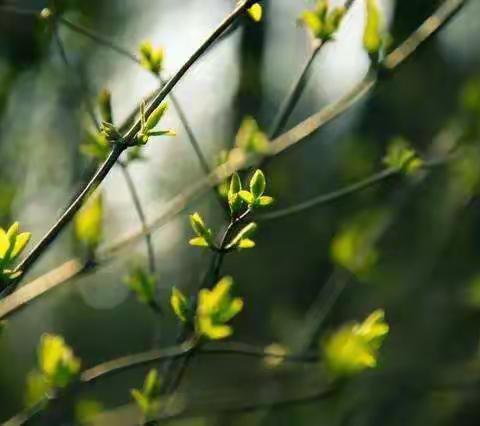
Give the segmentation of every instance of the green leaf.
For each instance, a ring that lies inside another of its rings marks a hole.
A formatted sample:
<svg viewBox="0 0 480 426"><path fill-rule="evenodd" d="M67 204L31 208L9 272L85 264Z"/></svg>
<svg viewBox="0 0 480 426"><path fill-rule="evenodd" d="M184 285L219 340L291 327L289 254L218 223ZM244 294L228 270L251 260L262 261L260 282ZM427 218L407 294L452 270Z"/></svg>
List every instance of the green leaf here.
<svg viewBox="0 0 480 426"><path fill-rule="evenodd" d="M48 334L44 334L41 338L40 344L38 350L38 360L40 372L45 376L53 387L65 387L76 376L80 369L80 360L74 356L70 347L66 345L64 340L61 336Z"/></svg>
<svg viewBox="0 0 480 426"><path fill-rule="evenodd" d="M150 41L145 41L139 46L140 56L140 62L143 67L148 70L157 75L162 71L164 62L165 54L164 50L160 47L155 49Z"/></svg>
<svg viewBox="0 0 480 426"><path fill-rule="evenodd" d="M251 205L253 204L255 200L253 196L249 191L243 190L238 193L241 198L249 205Z"/></svg>
<svg viewBox="0 0 480 426"><path fill-rule="evenodd" d="M155 303L156 283L155 277L147 273L144 269L140 267L136 267L124 280L128 286L136 295L139 301L146 304L151 305Z"/></svg>
<svg viewBox="0 0 480 426"><path fill-rule="evenodd" d="M243 227L231 241L227 248L237 247L242 248L250 248L254 246L250 245L250 243L244 243L243 247L239 247L239 243L240 244L242 240L248 240L249 242L249 238L254 234L257 229L257 227L256 223L251 223Z"/></svg>
<svg viewBox="0 0 480 426"><path fill-rule="evenodd" d="M256 245L256 243L252 240L247 238L243 238L237 245L237 248L240 249L250 249L255 247Z"/></svg>
<svg viewBox="0 0 480 426"><path fill-rule="evenodd" d="M248 13L252 19L253 20L256 22L257 22L261 21L263 13L263 9L261 5L258 3L253 4L248 10Z"/></svg>
<svg viewBox="0 0 480 426"><path fill-rule="evenodd" d="M150 410L150 404L149 400L140 390L136 389L132 389L130 392L132 397L136 403L143 415L147 416Z"/></svg>
<svg viewBox="0 0 480 426"><path fill-rule="evenodd" d="M233 332L232 327L226 324L243 309L243 300L239 298L231 298L231 290L233 285L233 281L231 277L223 277L215 286L212 290L207 289L203 289L199 292L197 309L195 318L196 322L196 330L199 335L214 340L222 339L230 336Z"/></svg>
<svg viewBox="0 0 480 426"><path fill-rule="evenodd" d="M389 331L389 326L384 320L384 314L382 310L377 310L368 317L364 322L360 323L347 324L331 335L321 345L321 350L329 373L335 378L339 378L355 374L369 368L374 368L377 364L378 352L384 339Z"/></svg>
<svg viewBox="0 0 480 426"><path fill-rule="evenodd" d="M88 399L82 399L75 404L75 416L76 424L85 425L93 425L93 418L104 410L104 408L100 402L94 400Z"/></svg>
<svg viewBox="0 0 480 426"><path fill-rule="evenodd" d="M256 199L257 199L263 195L265 191L266 187L266 180L264 175L262 171L258 169L257 169L252 177L250 181L250 191L255 200Z"/></svg>
<svg viewBox="0 0 480 426"><path fill-rule="evenodd" d="M78 240L86 247L90 250L96 249L101 241L103 236L103 200L101 192L95 192L76 215L74 220L75 234Z"/></svg>
<svg viewBox="0 0 480 426"><path fill-rule="evenodd" d="M4 229L0 228L0 258L3 259L9 250L10 248L10 242L6 232Z"/></svg>
<svg viewBox="0 0 480 426"><path fill-rule="evenodd" d="M258 201L258 204L263 207L269 206L273 204L274 202L274 198L270 196L261 196Z"/></svg>
<svg viewBox="0 0 480 426"><path fill-rule="evenodd" d="M190 320L190 310L187 298L176 288L173 286L170 300L170 304L175 314L182 322L186 322Z"/></svg>
<svg viewBox="0 0 480 426"><path fill-rule="evenodd" d="M382 45L382 20L380 11L376 0L366 0L366 22L364 30L363 41L364 48L366 49L369 54L373 55L378 53Z"/></svg>
<svg viewBox="0 0 480 426"><path fill-rule="evenodd" d="M98 99L98 103L102 120L109 123L113 123L113 118L111 100L111 93L108 89L103 89L100 93Z"/></svg>
<svg viewBox="0 0 480 426"><path fill-rule="evenodd" d="M266 134L262 132L254 118L250 117L245 117L242 122L236 136L236 146L246 152L258 154L263 154L267 152L269 148L269 143Z"/></svg>
<svg viewBox="0 0 480 426"><path fill-rule="evenodd" d="M193 230L197 235L197 236L202 238L207 244L209 246L213 245L212 237L211 236L211 232L205 225L203 219L198 212L196 212L190 216L190 220L191 226ZM190 242L191 245L197 245L204 246L202 240L193 239ZM197 244L191 244L195 242Z"/></svg>
<svg viewBox="0 0 480 426"><path fill-rule="evenodd" d="M228 201L231 213L234 215L240 211L243 205L243 201L241 197L237 194L242 190L242 186L240 178L237 172L232 175L232 176L227 197L228 197Z"/></svg>
<svg viewBox="0 0 480 426"><path fill-rule="evenodd" d="M151 369L147 374L147 375L144 382L143 390L143 394L149 397L154 397L160 389L160 385L161 383L159 379L158 372L156 369Z"/></svg>
<svg viewBox="0 0 480 426"><path fill-rule="evenodd" d="M387 153L383 159L383 162L387 167L404 172L406 174L410 175L414 174L423 167L423 162L414 149L410 147L409 142L402 138L395 138L390 143L387 149Z"/></svg>
<svg viewBox="0 0 480 426"><path fill-rule="evenodd" d="M168 108L168 103L164 102L151 113L146 120L145 125L144 131L148 132L149 131L154 129L164 115Z"/></svg>
<svg viewBox="0 0 480 426"><path fill-rule="evenodd" d="M210 245L207 240L203 237L195 237L189 240L189 244L192 246L199 247L209 247Z"/></svg>
<svg viewBox="0 0 480 426"><path fill-rule="evenodd" d="M313 10L308 10L303 12L300 17L300 21L309 29L314 37L324 41L330 40L338 29L346 13L346 8L342 6L331 9L327 0L319 0Z"/></svg>
<svg viewBox="0 0 480 426"><path fill-rule="evenodd" d="M111 146L103 133L95 133L95 134L88 132L86 141L80 145L80 152L85 155L92 158L97 160L100 162L105 160L108 156L111 150Z"/></svg>

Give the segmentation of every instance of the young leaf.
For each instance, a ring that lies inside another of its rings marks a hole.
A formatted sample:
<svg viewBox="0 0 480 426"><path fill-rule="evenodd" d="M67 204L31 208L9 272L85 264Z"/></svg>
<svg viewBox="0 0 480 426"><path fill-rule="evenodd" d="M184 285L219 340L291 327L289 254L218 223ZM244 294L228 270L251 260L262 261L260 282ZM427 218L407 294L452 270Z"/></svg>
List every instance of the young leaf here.
<svg viewBox="0 0 480 426"><path fill-rule="evenodd" d="M206 227L204 222L202 218L197 211L194 214L190 216L190 222L192 228L199 238L195 238L191 240L189 244L203 247L205 246L213 246L212 236L211 235L211 231Z"/></svg>
<svg viewBox="0 0 480 426"><path fill-rule="evenodd" d="M249 14L253 21L257 22L261 21L263 13L263 9L261 5L258 3L253 4L248 10L248 14Z"/></svg>
<svg viewBox="0 0 480 426"><path fill-rule="evenodd" d="M233 285L233 281L231 277L223 277L212 290L207 289L203 289L199 292L197 309L195 318L196 322L196 330L199 336L203 336L209 339L216 340L225 338L232 334L233 330L227 323L243 309L243 300L239 298L231 298L231 290Z"/></svg>
<svg viewBox="0 0 480 426"><path fill-rule="evenodd" d="M363 42L365 48L370 55L374 55L378 53L381 47L382 43L382 20L380 11L378 7L377 0L366 0L366 22L364 31Z"/></svg>
<svg viewBox="0 0 480 426"><path fill-rule="evenodd" d="M383 159L383 163L390 168L401 171L409 175L413 174L423 167L423 162L414 149L410 147L409 142L401 138L395 138L390 143L387 149L387 153Z"/></svg>
<svg viewBox="0 0 480 426"><path fill-rule="evenodd" d="M255 199L254 197L249 191L243 190L238 193L238 195L250 206L254 204Z"/></svg>
<svg viewBox="0 0 480 426"><path fill-rule="evenodd" d="M157 125L167 110L168 109L168 105L165 101L151 113L146 120L145 125L145 129L147 132L154 129Z"/></svg>
<svg viewBox="0 0 480 426"><path fill-rule="evenodd" d="M137 267L125 278L125 282L136 295L139 301L146 304L150 305L155 304L156 281L154 277L149 274L142 268Z"/></svg>
<svg viewBox="0 0 480 426"><path fill-rule="evenodd" d="M257 169L252 177L250 181L250 191L255 200L261 197L265 191L266 187L266 180L264 175L262 171L258 169Z"/></svg>
<svg viewBox="0 0 480 426"><path fill-rule="evenodd" d="M231 179L228 194L228 201L231 213L234 215L240 211L243 205L243 201L241 197L237 194L242 190L242 186L240 178L238 173L234 173Z"/></svg>
<svg viewBox="0 0 480 426"><path fill-rule="evenodd" d="M242 150L249 153L262 154L268 151L269 147L269 143L266 134L262 132L254 118L250 117L245 117L242 122L236 136L236 146Z"/></svg>
<svg viewBox="0 0 480 426"><path fill-rule="evenodd" d="M187 298L176 288L173 286L170 301L171 306L176 316L183 322L190 321L190 310Z"/></svg>
<svg viewBox="0 0 480 426"><path fill-rule="evenodd" d="M98 103L102 120L109 123L113 123L113 118L111 100L111 93L108 89L103 89L100 93L98 99Z"/></svg>
<svg viewBox="0 0 480 426"><path fill-rule="evenodd" d="M88 249L93 251L97 248L102 239L103 233L103 200L101 192L97 192L91 196L91 197L77 214L74 221L75 231L76 236L81 243Z"/></svg>
<svg viewBox="0 0 480 426"><path fill-rule="evenodd" d="M257 224L252 222L241 229L233 239L227 247L229 249L234 247L241 248L250 248L254 247L255 243L249 239L255 232L257 228ZM243 240L245 243L241 244Z"/></svg>
<svg viewBox="0 0 480 426"><path fill-rule="evenodd" d="M53 387L64 387L71 382L80 370L80 363L79 359L75 357L70 347L66 345L64 340L61 336L44 334L41 339L38 351L38 358L39 370Z"/></svg>
<svg viewBox="0 0 480 426"><path fill-rule="evenodd" d="M377 310L368 317L364 322L360 323L347 324L331 335L321 344L321 349L328 370L331 375L336 378L340 378L358 373L369 368L374 368L377 364L378 352L384 339L389 331L389 326L384 320L384 314L382 310Z"/></svg>

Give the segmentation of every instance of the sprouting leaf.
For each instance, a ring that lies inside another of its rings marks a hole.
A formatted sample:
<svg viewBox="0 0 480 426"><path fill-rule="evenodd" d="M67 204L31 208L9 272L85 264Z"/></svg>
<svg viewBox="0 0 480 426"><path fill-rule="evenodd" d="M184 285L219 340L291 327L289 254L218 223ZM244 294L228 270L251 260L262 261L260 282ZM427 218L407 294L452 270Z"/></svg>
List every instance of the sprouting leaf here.
<svg viewBox="0 0 480 426"><path fill-rule="evenodd" d="M250 238L255 232L257 228L257 224L252 222L241 229L226 248L229 249L236 247L242 249L255 247L255 244Z"/></svg>
<svg viewBox="0 0 480 426"><path fill-rule="evenodd" d="M154 304L155 302L156 282L155 277L146 272L143 268L139 267L135 267L131 273L125 278L125 282L129 287L135 294L140 302L150 305Z"/></svg>
<svg viewBox="0 0 480 426"><path fill-rule="evenodd" d="M103 89L100 93L98 97L98 104L102 120L109 123L113 123L113 118L111 100L111 93L108 89Z"/></svg>
<svg viewBox="0 0 480 426"><path fill-rule="evenodd" d="M414 149L410 147L409 142L402 138L396 138L388 145L387 152L382 162L388 167L397 170L402 171L406 174L413 174L423 167L423 162Z"/></svg>
<svg viewBox="0 0 480 426"><path fill-rule="evenodd" d="M366 10L366 21L364 31L363 40L363 44L366 50L369 54L373 55L377 54L380 50L382 45L382 38L383 26L381 14L376 0L365 0Z"/></svg>
<svg viewBox="0 0 480 426"><path fill-rule="evenodd" d="M222 339L232 334L233 330L227 323L243 309L243 300L239 298L232 298L230 293L233 285L233 281L231 277L223 277L212 290L206 289L199 290L198 303L196 314L196 329L198 334L212 340Z"/></svg>
<svg viewBox="0 0 480 426"><path fill-rule="evenodd" d="M97 160L100 162L104 161L108 156L111 150L111 146L107 139L103 133L92 133L88 132L86 141L80 145L80 152L87 156Z"/></svg>
<svg viewBox="0 0 480 426"><path fill-rule="evenodd" d="M301 13L300 20L311 32L314 37L320 39L318 40L326 41L330 40L338 29L346 12L346 8L342 6L333 8L330 7L328 0L318 0L313 10L308 10Z"/></svg>
<svg viewBox="0 0 480 426"><path fill-rule="evenodd" d="M76 214L74 223L76 236L81 243L90 250L95 250L101 241L103 236L103 200L101 192L95 192L77 214Z"/></svg>
<svg viewBox="0 0 480 426"><path fill-rule="evenodd" d="M139 49L140 53L140 61L142 66L153 73L153 74L158 75L162 70L164 61L165 53L162 47L154 48L150 41L146 41L141 44Z"/></svg>
<svg viewBox="0 0 480 426"><path fill-rule="evenodd" d="M0 281L7 279L16 279L21 273L21 271L15 272L13 263L23 251L27 245L31 237L31 233L27 232L20 232L20 226L18 222L16 222L10 226L8 230L0 229Z"/></svg>
<svg viewBox="0 0 480 426"><path fill-rule="evenodd" d="M331 335L322 343L321 348L326 365L329 372L333 377L339 378L358 373L366 369L376 367L377 364L378 352L384 339L389 331L389 326L384 320L384 311L378 310L369 315L362 323L347 324Z"/></svg>
<svg viewBox="0 0 480 426"><path fill-rule="evenodd" d="M243 205L243 201L239 194L242 189L242 185L241 180L238 173L234 173L231 178L230 184L227 196L230 209L232 215L234 215L240 211Z"/></svg>
<svg viewBox="0 0 480 426"><path fill-rule="evenodd" d="M256 22L257 22L261 21L263 13L263 9L261 5L258 3L253 4L248 10L248 13L252 19Z"/></svg>
<svg viewBox="0 0 480 426"><path fill-rule="evenodd" d="M158 370L153 369L148 372L144 382L142 390L136 389L131 389L131 395L145 418L150 420L157 413L160 407L159 401L155 401L159 396L161 381L158 375Z"/></svg>
<svg viewBox="0 0 480 426"><path fill-rule="evenodd" d="M335 262L359 277L367 275L373 268L377 262L379 255L375 245L376 236L383 227L388 215L382 211L374 211L360 214L359 216L354 218L342 227L340 231L334 236L331 247L331 254L332 258Z"/></svg>
<svg viewBox="0 0 480 426"><path fill-rule="evenodd" d="M250 117L246 117L242 122L236 136L236 146L246 152L260 154L267 152L269 148L269 143L266 134L261 131L257 123L254 118Z"/></svg>
<svg viewBox="0 0 480 426"><path fill-rule="evenodd" d="M122 140L122 136L118 129L111 123L103 121L101 127L101 134L105 137L107 141L113 143L117 143Z"/></svg>
<svg viewBox="0 0 480 426"><path fill-rule="evenodd" d="M274 198L270 196L261 196L259 199L259 205L263 207L269 206L274 203Z"/></svg>
<svg viewBox="0 0 480 426"><path fill-rule="evenodd" d="M38 363L40 372L48 381L52 387L64 387L70 383L80 370L80 363L79 359L75 357L71 348L65 344L64 340L61 336L48 334L44 334L41 338L40 344L38 350Z"/></svg>
<svg viewBox="0 0 480 426"><path fill-rule="evenodd" d="M186 322L191 321L191 314L189 304L187 299L177 288L173 287L171 296L170 301L171 306L175 314L182 322Z"/></svg>
<svg viewBox="0 0 480 426"><path fill-rule="evenodd" d="M150 131L148 130L153 130L157 125L167 110L168 109L168 105L167 103L163 103L158 107L150 114L146 120L145 126L145 130Z"/></svg>
<svg viewBox="0 0 480 426"><path fill-rule="evenodd" d="M253 205L255 199L254 197L249 191L243 190L238 193L241 198L249 205Z"/></svg>
<svg viewBox="0 0 480 426"><path fill-rule="evenodd" d="M250 191L255 200L261 197L265 191L266 187L266 180L264 175L262 171L258 169L257 169L252 177L250 181Z"/></svg>
<svg viewBox="0 0 480 426"><path fill-rule="evenodd" d="M198 212L197 212L190 216L191 227L198 237L199 238L194 238L188 242L192 245L203 247L209 246L213 246L213 243L211 230L206 227L203 219Z"/></svg>

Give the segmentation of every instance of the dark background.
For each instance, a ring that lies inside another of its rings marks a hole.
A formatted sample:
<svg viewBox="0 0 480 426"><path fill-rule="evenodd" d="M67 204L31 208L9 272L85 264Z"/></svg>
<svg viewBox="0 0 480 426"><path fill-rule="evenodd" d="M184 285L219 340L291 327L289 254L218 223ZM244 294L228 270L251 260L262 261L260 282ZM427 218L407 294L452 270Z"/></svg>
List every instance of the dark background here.
<svg viewBox="0 0 480 426"><path fill-rule="evenodd" d="M272 425L477 425L480 414L478 400L480 369L478 354L480 312L478 186L480 176L477 127L480 115L461 106L466 83L479 75L480 3L473 0L441 34L418 51L413 59L374 91L370 97L305 142L271 161L265 171L277 209L341 187L381 169L385 147L394 136L404 136L425 158L459 143L468 152L459 160L412 178L397 178L334 203L294 216L261 224L255 249L228 256L223 271L234 276L238 292L245 300L245 310L235 321L235 339L264 346L275 341L295 350L308 332L312 303L324 288L314 309L326 310L333 282L346 285L337 302L330 308L320 334L346 321L363 318L375 308L384 308L391 328L377 369L360 375L330 399L282 409L266 417L264 412L200 416L178 424L205 425L267 424ZM34 17L8 12L0 8L0 225L6 226L16 219L38 239L46 232L88 173L89 162L77 150L90 126L84 102L106 86L112 91L115 117L120 121L157 83L147 72L120 56L62 27L59 31L72 67L66 69L50 34ZM148 350L152 345L169 346L175 341L176 325L172 314L160 319L130 296L122 279L133 263L146 260L142 242L122 252L115 261L91 275L60 286L10 318L0 341L0 420L5 420L22 409L26 375L35 365L35 350L42 332L62 334L86 367L125 354ZM302 9L312 4L301 0L265 0L265 18L259 25L244 19L240 28L197 63L175 90L212 166L220 150L230 148L242 117L252 114L266 130L307 56L307 36L295 21ZM232 8L235 2L224 0L59 1L69 19L92 28L133 52L145 38L166 48L166 75L173 73ZM273 369L254 359L209 356L195 359L181 388L186 406L205 413L227 400L235 406L298 393L323 385L324 379L317 367L287 366ZM168 200L203 175L173 108L165 119L179 136L152 142L144 149L148 160L131 168L149 219L155 218ZM317 58L308 86L288 125L293 125L348 90L364 74L369 60L361 49L362 7L357 3L335 42ZM154 234L161 302L166 306L172 284L187 292L197 286L208 267L210 254L186 244L191 234L186 214L199 210L213 229L222 229L222 212L211 194ZM335 265L330 254L331 241L343 228L360 220L362 231L376 238L377 262L364 274L353 274ZM139 227L120 170L114 170L105 182L105 243ZM436 0L386 2L394 42L400 42L439 5ZM99 383L84 395L99 400L107 412L130 403L129 389L142 383L144 368ZM25 282L80 253L70 226L28 276ZM136 412L127 407L98 419L96 424L131 424ZM39 11L46 4L32 0L5 4Z"/></svg>

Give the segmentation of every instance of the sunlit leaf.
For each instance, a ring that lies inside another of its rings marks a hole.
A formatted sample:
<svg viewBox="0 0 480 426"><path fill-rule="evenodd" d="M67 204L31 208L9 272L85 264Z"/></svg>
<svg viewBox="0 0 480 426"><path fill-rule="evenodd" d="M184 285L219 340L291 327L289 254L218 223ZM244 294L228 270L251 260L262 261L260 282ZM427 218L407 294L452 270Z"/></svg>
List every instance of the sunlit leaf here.
<svg viewBox="0 0 480 426"><path fill-rule="evenodd" d="M257 22L261 21L263 13L263 9L261 5L258 3L256 3L248 9L248 12L251 18L256 22Z"/></svg>
<svg viewBox="0 0 480 426"><path fill-rule="evenodd" d="M95 192L86 203L83 208L79 211L75 217L74 226L75 224L75 232L77 239L85 245L88 249L93 250L98 246L102 239L103 235L103 201L101 192Z"/></svg>

